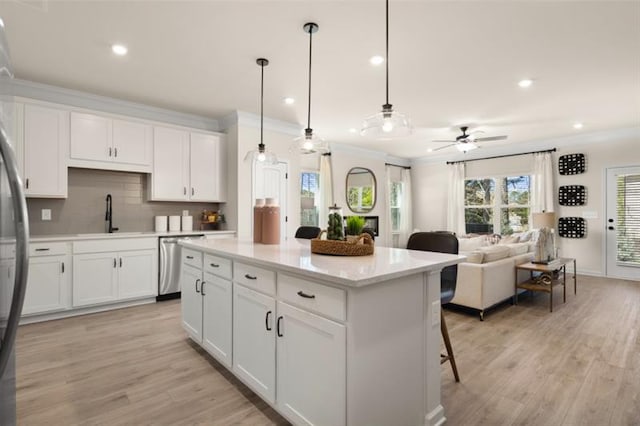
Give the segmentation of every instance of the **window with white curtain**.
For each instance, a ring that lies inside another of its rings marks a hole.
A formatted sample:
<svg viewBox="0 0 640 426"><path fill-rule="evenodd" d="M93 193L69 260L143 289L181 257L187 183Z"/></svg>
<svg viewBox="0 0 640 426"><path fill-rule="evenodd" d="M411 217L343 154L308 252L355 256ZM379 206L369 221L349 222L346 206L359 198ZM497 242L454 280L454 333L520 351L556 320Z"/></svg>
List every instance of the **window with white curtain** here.
<svg viewBox="0 0 640 426"><path fill-rule="evenodd" d="M318 207L319 199L319 173L303 171L301 174L301 191L300 195L301 209L301 217L300 224L303 226L318 226L319 218L319 211Z"/></svg>
<svg viewBox="0 0 640 426"><path fill-rule="evenodd" d="M400 233L401 213L401 199L403 190L403 186L402 182L391 182L390 191L390 207L391 227L392 233Z"/></svg>

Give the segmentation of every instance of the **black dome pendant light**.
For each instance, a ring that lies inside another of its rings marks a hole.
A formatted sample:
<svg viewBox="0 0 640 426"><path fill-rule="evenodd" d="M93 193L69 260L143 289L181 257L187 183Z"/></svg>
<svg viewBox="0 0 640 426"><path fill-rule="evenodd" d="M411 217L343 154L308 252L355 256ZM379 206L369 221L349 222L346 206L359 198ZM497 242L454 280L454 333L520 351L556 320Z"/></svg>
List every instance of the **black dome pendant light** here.
<svg viewBox="0 0 640 426"><path fill-rule="evenodd" d="M245 157L245 161L251 160L252 162L257 161L266 164L277 164L278 160L275 154L266 150L266 147L263 141L263 114L264 92L264 67L269 65L269 61L264 58L260 58L255 61L261 68L261 81L260 104L260 141L257 150L249 151Z"/></svg>
<svg viewBox="0 0 640 426"><path fill-rule="evenodd" d="M314 33L318 32L319 27L316 23L311 22L304 24L303 29L309 35L309 71L308 94L308 120L304 135L295 139L292 149L302 154L307 154L327 152L329 151L328 144L323 140L319 138L314 134L310 124L311 114L311 92L312 58L312 37Z"/></svg>
<svg viewBox="0 0 640 426"><path fill-rule="evenodd" d="M389 102L389 0L386 0L386 52L385 56L386 70L386 102L382 107L382 111L365 119L360 133L362 136L371 137L377 139L389 139L411 135L413 131L412 125L409 119L403 114L393 110L393 106Z"/></svg>

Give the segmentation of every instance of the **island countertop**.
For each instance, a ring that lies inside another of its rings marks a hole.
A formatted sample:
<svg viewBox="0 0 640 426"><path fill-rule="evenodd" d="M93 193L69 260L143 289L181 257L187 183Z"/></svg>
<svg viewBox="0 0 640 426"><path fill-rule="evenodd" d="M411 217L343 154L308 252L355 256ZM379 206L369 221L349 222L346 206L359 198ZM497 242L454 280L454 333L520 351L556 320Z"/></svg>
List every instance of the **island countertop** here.
<svg viewBox="0 0 640 426"><path fill-rule="evenodd" d="M360 287L422 272L435 271L464 261L466 256L376 246L374 254L367 256L331 256L310 253L310 240L298 239L290 239L280 244L270 245L254 243L250 240L232 239L183 241L179 243L186 248L273 268L327 281L349 287Z"/></svg>

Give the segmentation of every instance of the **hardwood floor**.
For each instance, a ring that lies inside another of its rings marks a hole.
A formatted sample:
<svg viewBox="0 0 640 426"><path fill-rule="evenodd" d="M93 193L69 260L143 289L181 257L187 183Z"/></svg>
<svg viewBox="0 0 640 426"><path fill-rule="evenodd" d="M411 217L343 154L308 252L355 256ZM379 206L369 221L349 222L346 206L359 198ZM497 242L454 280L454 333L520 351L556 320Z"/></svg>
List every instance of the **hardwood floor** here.
<svg viewBox="0 0 640 426"><path fill-rule="evenodd" d="M520 298L518 306L504 305L486 314L484 323L473 315L447 310L445 314L461 377L461 383L455 383L449 364L442 365L442 399L449 425L640 425L640 283L580 276L577 297L567 290L567 304L562 304L561 289L557 287L553 313L548 313L548 295L540 293ZM172 301L20 327L17 353L18 373L18 420L20 425L82 424L101 425L184 424L247 425L286 424L284 420L208 355L188 340L181 328L179 302Z"/></svg>

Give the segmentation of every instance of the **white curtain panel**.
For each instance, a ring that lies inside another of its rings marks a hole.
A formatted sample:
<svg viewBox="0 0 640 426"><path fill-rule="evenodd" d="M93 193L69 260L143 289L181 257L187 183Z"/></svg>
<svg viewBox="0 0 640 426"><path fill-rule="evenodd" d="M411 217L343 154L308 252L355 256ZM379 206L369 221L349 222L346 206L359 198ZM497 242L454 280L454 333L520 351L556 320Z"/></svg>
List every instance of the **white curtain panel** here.
<svg viewBox="0 0 640 426"><path fill-rule="evenodd" d="M411 196L412 192L411 181L411 170L403 168L401 173L402 175L402 190L400 210L400 231L399 246L402 248L406 248L407 242L413 228L412 217L412 203Z"/></svg>
<svg viewBox="0 0 640 426"><path fill-rule="evenodd" d="M390 247L394 246L392 227L391 217L390 212L390 198L391 190L393 179L393 169L391 165L385 165L385 178L386 192L388 201L387 210L388 210L387 215L389 219L387 226L380 227L385 230L385 237L386 245Z"/></svg>
<svg viewBox="0 0 640 426"><path fill-rule="evenodd" d="M456 233L456 235L461 235L465 234L465 219L464 196L465 170L465 164L461 162L450 165L449 178L449 191L447 215L447 230Z"/></svg>
<svg viewBox="0 0 640 426"><path fill-rule="evenodd" d="M328 219L329 206L334 205L332 180L331 157L330 155L322 155L320 159L320 170L319 177L320 183L319 218L319 228L326 228Z"/></svg>
<svg viewBox="0 0 640 426"><path fill-rule="evenodd" d="M531 195L532 209L532 213L543 212L554 212L554 202L555 192L554 187L553 160L550 152L532 154L534 158Z"/></svg>

